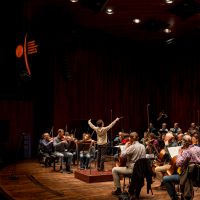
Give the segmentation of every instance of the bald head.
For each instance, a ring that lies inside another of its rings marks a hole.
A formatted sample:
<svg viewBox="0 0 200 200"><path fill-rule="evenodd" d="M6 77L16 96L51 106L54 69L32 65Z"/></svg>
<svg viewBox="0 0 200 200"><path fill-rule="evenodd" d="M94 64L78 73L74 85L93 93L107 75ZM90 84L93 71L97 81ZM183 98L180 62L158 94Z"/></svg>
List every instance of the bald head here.
<svg viewBox="0 0 200 200"><path fill-rule="evenodd" d="M171 132L167 132L165 136L165 141L169 141L173 139L174 137L173 133Z"/></svg>
<svg viewBox="0 0 200 200"><path fill-rule="evenodd" d="M188 141L186 142L191 142L192 139L190 135L187 134L183 136L183 140Z"/></svg>
<svg viewBox="0 0 200 200"><path fill-rule="evenodd" d="M192 145L192 137L189 135L184 135L183 138L183 142L182 143L184 148L187 148L191 143Z"/></svg>

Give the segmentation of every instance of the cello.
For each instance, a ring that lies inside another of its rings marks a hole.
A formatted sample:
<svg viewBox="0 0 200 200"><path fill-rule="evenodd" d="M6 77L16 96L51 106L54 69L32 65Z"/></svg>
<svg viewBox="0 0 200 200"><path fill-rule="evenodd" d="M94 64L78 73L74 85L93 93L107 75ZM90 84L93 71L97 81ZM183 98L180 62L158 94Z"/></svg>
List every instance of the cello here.
<svg viewBox="0 0 200 200"><path fill-rule="evenodd" d="M171 158L170 163L171 167L166 171L167 175L171 175L175 173L176 171L177 173L178 167L176 165L177 156L173 156L175 157Z"/></svg>
<svg viewBox="0 0 200 200"><path fill-rule="evenodd" d="M121 145L119 146L118 155L118 161L117 166L120 167L125 167L126 165L127 159L128 158L124 157L121 156L122 148L121 146L125 146L126 145Z"/></svg>
<svg viewBox="0 0 200 200"><path fill-rule="evenodd" d="M119 145L118 158L118 166L121 167L125 167L126 166L127 158L126 157L122 157L121 154L121 152L128 148L131 144L132 145L133 142L132 142L128 140L125 145Z"/></svg>

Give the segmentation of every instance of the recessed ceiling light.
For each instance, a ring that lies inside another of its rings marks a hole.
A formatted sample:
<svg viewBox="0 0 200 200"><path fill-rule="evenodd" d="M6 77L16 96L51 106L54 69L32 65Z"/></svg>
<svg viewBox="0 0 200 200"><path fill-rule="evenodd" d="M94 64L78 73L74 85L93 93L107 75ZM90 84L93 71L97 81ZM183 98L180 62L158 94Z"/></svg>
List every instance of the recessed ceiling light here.
<svg viewBox="0 0 200 200"><path fill-rule="evenodd" d="M172 4L173 2L173 0L166 0L164 1L168 4Z"/></svg>
<svg viewBox="0 0 200 200"><path fill-rule="evenodd" d="M169 28L165 28L164 31L166 33L171 33L171 29Z"/></svg>
<svg viewBox="0 0 200 200"><path fill-rule="evenodd" d="M80 0L69 0L73 3L75 3L79 1Z"/></svg>
<svg viewBox="0 0 200 200"><path fill-rule="evenodd" d="M137 18L136 18L132 20L134 21L133 22L137 24L141 22L141 20Z"/></svg>
<svg viewBox="0 0 200 200"><path fill-rule="evenodd" d="M113 9L111 8L106 8L106 13L110 15L114 13Z"/></svg>

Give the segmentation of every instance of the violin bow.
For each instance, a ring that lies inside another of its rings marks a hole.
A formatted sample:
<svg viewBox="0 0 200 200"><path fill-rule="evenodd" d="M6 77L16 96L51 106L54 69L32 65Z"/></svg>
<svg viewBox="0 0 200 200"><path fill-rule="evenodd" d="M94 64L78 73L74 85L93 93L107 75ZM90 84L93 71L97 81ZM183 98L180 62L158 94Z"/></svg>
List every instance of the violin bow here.
<svg viewBox="0 0 200 200"><path fill-rule="evenodd" d="M67 128L67 124L66 122L65 131L65 135L66 137L68 126Z"/></svg>
<svg viewBox="0 0 200 200"><path fill-rule="evenodd" d="M50 131L50 135L53 139L53 131L54 127L53 125Z"/></svg>
<svg viewBox="0 0 200 200"><path fill-rule="evenodd" d="M91 135L91 139L95 131L93 130L92 134Z"/></svg>

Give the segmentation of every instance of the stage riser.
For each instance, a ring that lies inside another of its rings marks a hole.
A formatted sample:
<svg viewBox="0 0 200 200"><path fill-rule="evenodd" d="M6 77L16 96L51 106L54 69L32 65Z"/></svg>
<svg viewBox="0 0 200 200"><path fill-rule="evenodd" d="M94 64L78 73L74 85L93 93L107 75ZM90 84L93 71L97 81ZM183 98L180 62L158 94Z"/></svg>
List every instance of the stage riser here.
<svg viewBox="0 0 200 200"><path fill-rule="evenodd" d="M90 172L90 170L76 170L74 173L74 177L85 182L89 183L102 182L113 181L112 173L111 171L107 172L102 172L94 171Z"/></svg>

